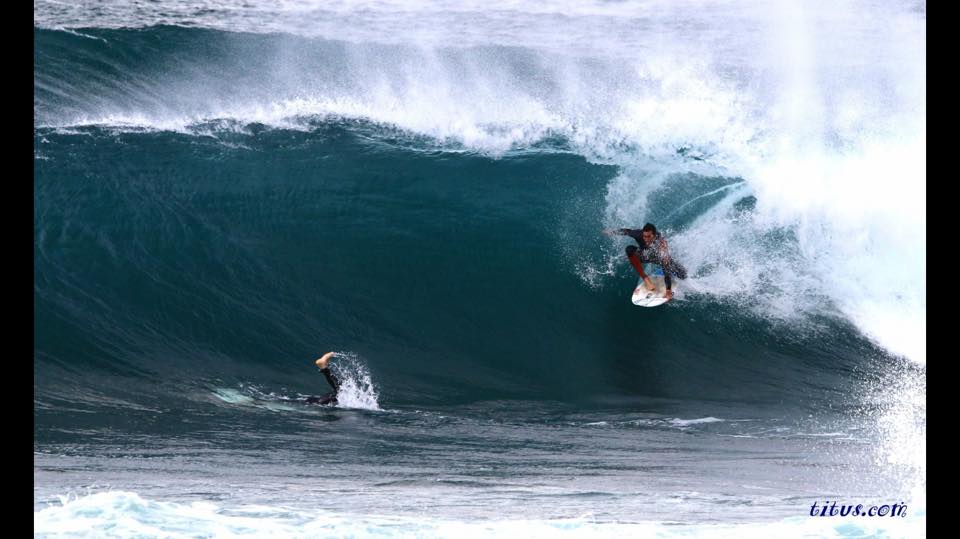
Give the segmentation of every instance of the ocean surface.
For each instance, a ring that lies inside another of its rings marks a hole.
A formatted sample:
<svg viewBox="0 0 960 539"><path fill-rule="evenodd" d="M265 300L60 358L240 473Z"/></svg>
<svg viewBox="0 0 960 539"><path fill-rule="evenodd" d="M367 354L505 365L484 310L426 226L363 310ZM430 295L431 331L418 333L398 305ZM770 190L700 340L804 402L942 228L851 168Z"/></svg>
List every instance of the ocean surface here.
<svg viewBox="0 0 960 539"><path fill-rule="evenodd" d="M926 4L877 1L835 2L423 2L403 0L318 3L245 1L72 3L34 2L34 533L36 537L916 537L926 536ZM689 275L666 306L644 310L629 303L637 277L623 253L631 238L604 236L605 227L639 227L654 222ZM329 349L342 387L337 407L304 406L298 399L330 391L314 360ZM896 516L818 515L828 505L907 506Z"/></svg>

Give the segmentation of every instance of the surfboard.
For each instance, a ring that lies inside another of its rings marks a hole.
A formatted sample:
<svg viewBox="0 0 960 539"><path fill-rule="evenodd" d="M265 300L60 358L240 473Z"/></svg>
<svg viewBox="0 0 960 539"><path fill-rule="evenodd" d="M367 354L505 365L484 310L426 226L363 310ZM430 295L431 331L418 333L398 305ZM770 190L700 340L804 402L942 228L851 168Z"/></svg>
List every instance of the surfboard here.
<svg viewBox="0 0 960 539"><path fill-rule="evenodd" d="M658 264L646 263L644 266L644 271L655 286L655 290L648 290L642 279L639 280L637 287L633 291L631 299L633 304L642 307L653 307L661 305L667 302L666 291L666 285L662 268Z"/></svg>

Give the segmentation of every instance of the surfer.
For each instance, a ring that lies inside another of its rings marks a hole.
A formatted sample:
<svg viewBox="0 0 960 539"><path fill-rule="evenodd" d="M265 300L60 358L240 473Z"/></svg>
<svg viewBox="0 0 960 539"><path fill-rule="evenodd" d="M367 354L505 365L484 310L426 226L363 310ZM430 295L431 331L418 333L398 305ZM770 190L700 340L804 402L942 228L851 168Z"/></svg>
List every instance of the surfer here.
<svg viewBox="0 0 960 539"><path fill-rule="evenodd" d="M337 355L332 351L325 354L314 362L325 377L327 381L333 389L333 391L322 397L311 396L306 398L305 402L310 404L329 405L337 405L337 394L339 390L340 384L338 380L328 368L328 363L332 357Z"/></svg>
<svg viewBox="0 0 960 539"><path fill-rule="evenodd" d="M654 290L655 286L649 278L643 268L643 263L655 263L663 268L667 299L673 299L671 275L684 280L687 274L685 268L670 256L666 239L659 233L654 225L647 222L642 229L630 229L626 228L614 229L607 229L603 232L609 236L618 235L626 235L635 239L640 247L630 245L626 247L626 254L631 264L643 280L648 290Z"/></svg>

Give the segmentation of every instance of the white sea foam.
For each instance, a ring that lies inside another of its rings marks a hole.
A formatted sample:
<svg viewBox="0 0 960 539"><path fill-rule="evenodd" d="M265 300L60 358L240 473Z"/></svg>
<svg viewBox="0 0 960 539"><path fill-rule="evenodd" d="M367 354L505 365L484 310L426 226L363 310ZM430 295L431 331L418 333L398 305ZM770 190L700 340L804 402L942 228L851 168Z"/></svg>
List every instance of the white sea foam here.
<svg viewBox="0 0 960 539"><path fill-rule="evenodd" d="M331 537L469 537L518 537L541 538L570 537L739 537L748 538L787 537L872 537L911 538L925 536L925 509L910 505L906 518L853 518L801 516L767 522L736 524L702 524L698 525L643 521L641 515L633 522L595 520L589 516L550 520L539 519L493 520L457 520L417 516L389 516L340 514L261 505L227 507L204 501L185 503L149 500L133 492L111 491L93 494L50 506L34 513L34 531L35 537L158 537L261 537L296 538Z"/></svg>
<svg viewBox="0 0 960 539"><path fill-rule="evenodd" d="M379 404L379 394L365 365L356 353L346 351L339 352L334 360L336 370L340 378L340 388L338 394L338 406L342 408L352 408L368 410L381 411Z"/></svg>
<svg viewBox="0 0 960 539"><path fill-rule="evenodd" d="M716 418L711 416L712 417L708 417L693 419L687 419L675 418L669 421L674 425L683 427L691 425L708 423L723 422L723 419Z"/></svg>

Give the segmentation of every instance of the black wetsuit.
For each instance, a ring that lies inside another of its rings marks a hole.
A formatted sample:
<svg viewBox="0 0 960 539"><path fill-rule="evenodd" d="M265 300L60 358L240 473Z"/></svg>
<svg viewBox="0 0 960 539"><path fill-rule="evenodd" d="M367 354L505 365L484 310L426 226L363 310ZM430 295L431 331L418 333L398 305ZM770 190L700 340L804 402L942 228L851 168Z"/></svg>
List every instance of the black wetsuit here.
<svg viewBox="0 0 960 539"><path fill-rule="evenodd" d="M333 391L322 397L312 396L306 398L305 402L309 404L315 404L326 405L331 404L333 405L337 404L337 395L339 390L340 384L337 379L327 367L320 370L324 375L326 379L333 389Z"/></svg>
<svg viewBox="0 0 960 539"><path fill-rule="evenodd" d="M629 229L623 228L618 230L622 235L627 235L635 239L639 245L639 249L635 246L630 245L626 247L626 253L636 269L635 257L642 263L653 263L662 267L664 272L664 280L668 291L672 286L671 275L681 279L685 279L687 275L686 269L671 256L669 258L669 263L664 264L660 256L660 248L663 238L661 234L657 232L651 245L647 246L642 237L642 229Z"/></svg>

